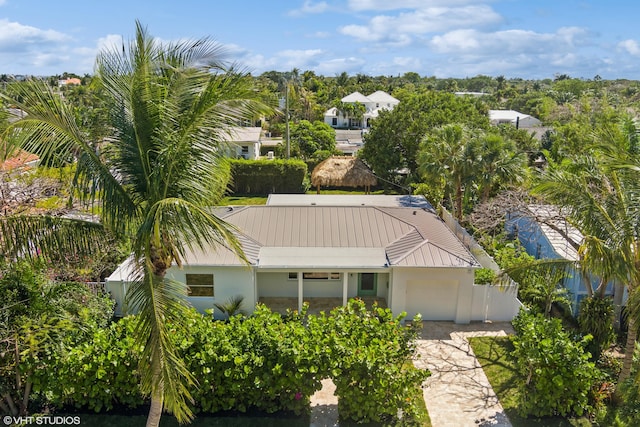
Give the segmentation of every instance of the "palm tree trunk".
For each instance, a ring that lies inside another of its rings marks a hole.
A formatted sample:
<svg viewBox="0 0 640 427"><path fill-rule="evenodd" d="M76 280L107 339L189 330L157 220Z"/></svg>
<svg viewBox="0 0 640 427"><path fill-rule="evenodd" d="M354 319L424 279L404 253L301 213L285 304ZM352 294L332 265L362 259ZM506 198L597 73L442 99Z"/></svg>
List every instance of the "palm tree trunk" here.
<svg viewBox="0 0 640 427"><path fill-rule="evenodd" d="M456 186L456 194L455 199L456 207L455 205L456 212L455 212L458 222L462 222L462 200L463 194L462 189L462 185L459 181Z"/></svg>
<svg viewBox="0 0 640 427"><path fill-rule="evenodd" d="M146 427L158 427L161 417L163 409L163 401L162 392L158 395L154 394L151 399L151 404L147 420Z"/></svg>
<svg viewBox="0 0 640 427"><path fill-rule="evenodd" d="M620 384L624 381L630 377L631 370L635 348L636 339L638 330L635 320L629 315L628 324L627 340L626 343L625 348L623 365L618 380L618 384Z"/></svg>

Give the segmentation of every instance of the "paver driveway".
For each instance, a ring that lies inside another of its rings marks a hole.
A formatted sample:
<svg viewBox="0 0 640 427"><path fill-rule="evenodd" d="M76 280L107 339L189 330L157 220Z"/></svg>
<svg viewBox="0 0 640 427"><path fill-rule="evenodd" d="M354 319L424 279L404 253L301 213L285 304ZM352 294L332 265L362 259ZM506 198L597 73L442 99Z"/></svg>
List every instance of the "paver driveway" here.
<svg viewBox="0 0 640 427"><path fill-rule="evenodd" d="M466 338L478 336L504 336L514 332L510 323L474 323L463 325L446 322L425 321L418 344L419 359L413 363L419 368L429 369L432 373L423 392L426 404L433 427L503 426L510 427L511 425Z"/></svg>

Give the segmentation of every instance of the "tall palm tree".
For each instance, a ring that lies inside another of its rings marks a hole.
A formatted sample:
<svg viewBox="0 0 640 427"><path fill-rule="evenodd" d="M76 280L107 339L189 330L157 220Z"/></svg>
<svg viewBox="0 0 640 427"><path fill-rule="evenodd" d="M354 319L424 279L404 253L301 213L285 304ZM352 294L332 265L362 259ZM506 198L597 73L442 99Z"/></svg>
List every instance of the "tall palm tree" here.
<svg viewBox="0 0 640 427"><path fill-rule="evenodd" d="M625 357L619 381L629 378L640 318L640 301L636 295L640 290L640 158L631 151L629 146L617 138L611 139L601 134L598 145L591 146L586 154L574 157L572 165L547 170L542 176L535 192L566 209L570 221L583 234L584 238L579 248L581 268L601 277L602 281L617 280L626 284L630 296L628 305L630 309L628 337L625 350Z"/></svg>
<svg viewBox="0 0 640 427"><path fill-rule="evenodd" d="M463 204L465 185L470 176L472 162L469 156L468 143L470 139L469 129L459 124L449 124L434 129L426 135L420 145L418 155L419 173L431 184L444 186L444 193L452 202L455 217L460 221L462 220Z"/></svg>
<svg viewBox="0 0 640 427"><path fill-rule="evenodd" d="M96 59L96 76L102 84L110 117L110 132L99 150L76 125L71 107L43 84L34 82L21 89L19 106L27 112L26 117L12 126L12 131L6 134L14 143L43 157L76 157L77 161L76 190L87 201L97 201L101 208L101 225L131 238L137 279L128 292L129 304L137 310L139 320L135 332L138 342L144 349L140 362L142 389L152 399L147 425L157 426L164 407L182 423L191 419L189 386L195 382L171 343L169 327L180 327L187 289L186 285L166 279L165 272L174 264L180 265L188 249L225 245L244 258L243 252L233 233L233 228L207 210L222 198L228 178L220 166L230 127L267 109L254 99L248 76L226 64L219 45L209 39L163 44L154 39L140 23L136 21L136 36L129 44L105 50ZM65 231L73 233L73 220L68 220ZM40 230L34 226L26 229L36 236ZM29 245L29 237L23 234L21 241ZM30 218L24 218L19 224L29 224ZM8 232L11 224L5 221L4 225Z"/></svg>
<svg viewBox="0 0 640 427"><path fill-rule="evenodd" d="M513 141L505 138L498 134L479 132L477 136L472 139L471 146L474 172L474 180L480 190L480 202L486 202L495 191L501 187L516 184L522 184L526 175L527 170L526 155L518 151Z"/></svg>

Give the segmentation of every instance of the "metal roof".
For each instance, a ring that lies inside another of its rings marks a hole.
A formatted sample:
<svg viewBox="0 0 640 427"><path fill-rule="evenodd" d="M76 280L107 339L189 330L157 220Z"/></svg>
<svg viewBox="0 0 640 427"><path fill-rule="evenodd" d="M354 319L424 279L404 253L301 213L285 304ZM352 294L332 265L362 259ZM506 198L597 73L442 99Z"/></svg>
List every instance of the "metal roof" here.
<svg viewBox="0 0 640 427"><path fill-rule="evenodd" d="M289 262L307 266L364 267L398 266L425 267L476 267L478 263L468 250L431 209L404 207L353 206L339 205L330 206L320 205L291 206L286 204L227 208L216 213L238 229L241 242L250 262L258 267L281 267ZM206 263L213 265L234 265L232 251L219 250L206 254ZM378 254L385 254L384 263ZM337 202L348 203L338 197ZM204 262L198 258L197 262L200 266Z"/></svg>
<svg viewBox="0 0 640 427"><path fill-rule="evenodd" d="M479 263L471 253L432 210L417 207L322 205L291 206L287 205L264 205L215 208L214 213L235 228L235 232L250 264L257 268L339 268L444 267L462 268L479 267ZM210 250L188 250L184 260L184 265L201 266L238 266L247 265L230 249L222 245ZM118 280L129 273L123 266L110 280Z"/></svg>

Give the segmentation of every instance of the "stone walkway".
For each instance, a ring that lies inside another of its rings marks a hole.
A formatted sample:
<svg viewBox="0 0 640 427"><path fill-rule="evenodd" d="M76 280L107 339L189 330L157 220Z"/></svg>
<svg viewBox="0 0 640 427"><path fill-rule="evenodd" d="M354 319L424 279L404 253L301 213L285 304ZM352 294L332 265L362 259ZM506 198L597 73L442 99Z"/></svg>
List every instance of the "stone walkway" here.
<svg viewBox="0 0 640 427"><path fill-rule="evenodd" d="M420 356L414 363L418 368L431 370L432 374L426 382L423 394L433 427L486 427L490 426L512 427L467 341L468 336L503 336L514 333L510 323L474 323L467 325L461 325L450 322L425 321L418 344L418 352ZM335 387L330 378L322 381L323 387L311 397L311 427L333 427L338 426L337 398L334 394Z"/></svg>
<svg viewBox="0 0 640 427"><path fill-rule="evenodd" d="M511 425L469 344L467 338L477 336L504 336L514 332L510 323L474 323L467 325L460 325L449 322L424 321L421 339L418 342L418 351L420 358L413 363L418 367L428 369L433 373L426 383L423 394L433 427L452 427L491 426L510 427Z"/></svg>

